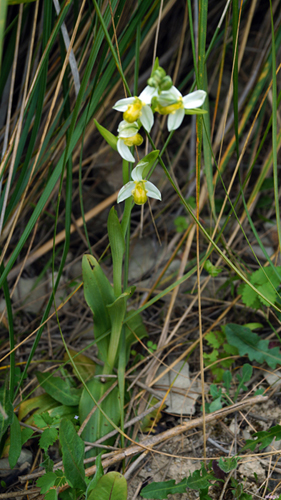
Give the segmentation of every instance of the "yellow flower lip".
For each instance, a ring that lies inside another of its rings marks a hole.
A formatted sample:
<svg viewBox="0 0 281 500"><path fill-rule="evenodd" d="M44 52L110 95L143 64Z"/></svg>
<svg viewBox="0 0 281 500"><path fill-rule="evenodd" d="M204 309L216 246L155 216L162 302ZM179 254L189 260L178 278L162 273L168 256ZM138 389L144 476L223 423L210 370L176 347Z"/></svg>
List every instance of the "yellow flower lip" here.
<svg viewBox="0 0 281 500"><path fill-rule="evenodd" d="M172 104L165 106L163 106L158 103L156 108L155 109L158 113L163 115L167 115L175 113L178 109L184 108L184 107L182 99L181 97L178 101Z"/></svg>
<svg viewBox="0 0 281 500"><path fill-rule="evenodd" d="M139 146L142 144L143 140L142 136L138 133L133 136L125 138L122 139L125 145L129 147L134 146Z"/></svg>
<svg viewBox="0 0 281 500"><path fill-rule="evenodd" d="M132 123L140 118L142 114L142 110L143 104L141 100L137 97L136 97L134 102L131 104L129 104L127 109L123 114L123 119L130 123Z"/></svg>
<svg viewBox="0 0 281 500"><path fill-rule="evenodd" d="M141 180L143 181L134 181L135 183L135 187L132 191L132 194L135 204L139 205L143 205L147 200L147 191L145 188L145 180Z"/></svg>

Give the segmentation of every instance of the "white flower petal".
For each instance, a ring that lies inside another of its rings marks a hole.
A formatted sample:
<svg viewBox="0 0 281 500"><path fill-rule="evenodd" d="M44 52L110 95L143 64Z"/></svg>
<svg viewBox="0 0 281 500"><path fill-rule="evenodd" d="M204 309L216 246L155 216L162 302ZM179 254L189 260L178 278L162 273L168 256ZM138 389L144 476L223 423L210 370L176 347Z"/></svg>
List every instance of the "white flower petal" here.
<svg viewBox="0 0 281 500"><path fill-rule="evenodd" d="M139 99L143 102L150 105L152 97L157 96L158 94L157 90L155 88L148 86L146 86L139 96Z"/></svg>
<svg viewBox="0 0 281 500"><path fill-rule="evenodd" d="M143 172L147 165L147 162L141 162L137 164L137 165L133 170L131 174L131 178L135 181L139 182L139 181L143 180Z"/></svg>
<svg viewBox="0 0 281 500"><path fill-rule="evenodd" d="M180 108L173 113L169 114L167 123L167 127L169 132L178 128L179 128L183 120L185 113L183 108Z"/></svg>
<svg viewBox="0 0 281 500"><path fill-rule="evenodd" d="M135 183L131 181L130 181L121 188L118 194L117 201L118 204L131 196L132 196L132 190L134 189L135 185Z"/></svg>
<svg viewBox="0 0 281 500"><path fill-rule="evenodd" d="M157 187L152 183L150 181L146 181L145 186L146 191L147 189L147 196L161 201L162 197L161 198L161 194Z"/></svg>
<svg viewBox="0 0 281 500"><path fill-rule="evenodd" d="M122 139L118 139L117 144L117 149L122 158L128 161L129 162L135 162L135 158L134 157L131 153L129 147L125 145L123 140Z"/></svg>
<svg viewBox="0 0 281 500"><path fill-rule="evenodd" d="M151 109L148 105L146 105L142 107L142 113L140 117L140 120L143 126L148 133L149 133L153 125L154 121L154 117L153 113Z"/></svg>
<svg viewBox="0 0 281 500"><path fill-rule="evenodd" d="M133 103L135 99L134 97L129 97L131 98L125 98L117 101L113 107L113 109L117 110L118 111L125 112L127 109L129 105Z"/></svg>
<svg viewBox="0 0 281 500"><path fill-rule="evenodd" d="M118 133L119 137L128 138L126 137L131 137L137 134L140 128L137 122L130 123L125 120L124 120L120 122L117 131L118 129Z"/></svg>
<svg viewBox="0 0 281 500"><path fill-rule="evenodd" d="M191 93L183 97L183 102L185 110L186 109L192 109L200 107L204 102L207 95L205 91L201 90L197 90L197 91Z"/></svg>
<svg viewBox="0 0 281 500"><path fill-rule="evenodd" d="M182 94L180 93L176 87L172 86L168 91L162 91L158 99L159 104L164 107L174 103L178 101L181 97L182 99Z"/></svg>

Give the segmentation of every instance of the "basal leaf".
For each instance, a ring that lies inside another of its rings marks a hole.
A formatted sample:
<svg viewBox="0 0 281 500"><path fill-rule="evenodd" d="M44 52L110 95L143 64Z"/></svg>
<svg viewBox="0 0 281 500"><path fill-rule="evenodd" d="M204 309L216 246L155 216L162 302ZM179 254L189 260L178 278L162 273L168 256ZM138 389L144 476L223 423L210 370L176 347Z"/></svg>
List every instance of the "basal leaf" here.
<svg viewBox="0 0 281 500"><path fill-rule="evenodd" d="M49 447L50 446L54 444L58 437L58 430L55 428L48 428L44 430L40 438L39 443L41 448L45 451L47 451Z"/></svg>
<svg viewBox="0 0 281 500"><path fill-rule="evenodd" d="M187 486L188 488L197 490L206 489L210 486L210 481L215 479L215 477L212 472L208 472L205 468L203 464L200 470L195 470L192 475L190 475L187 479Z"/></svg>
<svg viewBox="0 0 281 500"><path fill-rule="evenodd" d="M10 394L7 386L5 385L0 392L0 401L2 405L3 412L0 412L0 440L8 428L8 426L12 423L14 414L13 407L13 406L10 399Z"/></svg>
<svg viewBox="0 0 281 500"><path fill-rule="evenodd" d="M241 356L247 355L252 362L254 360L260 363L266 362L272 369L275 369L277 365L281 365L281 356L278 346L271 349L268 348L269 341L261 339L256 333L252 332L249 328L234 324L229 324L225 326L226 335L229 344L234 345L238 350Z"/></svg>
<svg viewBox="0 0 281 500"><path fill-rule="evenodd" d="M113 382L109 381L104 384L97 379L93 379L87 383L87 386L94 399L93 400L86 389L84 389L80 400L79 411L80 422L82 423L91 410L100 399L111 386ZM99 409L96 409L83 431L82 436L85 441L93 442L107 434L113 429L113 427L105 416L101 413ZM120 419L120 412L119 391L116 386L108 395L101 404L101 407L106 415L117 425L119 425ZM95 456L97 450L93 449L87 452L87 456ZM105 444L112 444L110 442Z"/></svg>
<svg viewBox="0 0 281 500"><path fill-rule="evenodd" d="M55 377L52 375L45 373L36 372L37 379L46 392L51 396L57 401L67 406L74 406L78 405L80 399L81 391L76 389L70 388L67 382L59 377Z"/></svg>
<svg viewBox="0 0 281 500"><path fill-rule="evenodd" d="M94 319L94 334L100 354L105 363L107 360L107 356L109 340L109 336L102 338L105 334L111 330L111 324L107 306L113 303L116 298L114 294L113 288L96 259L90 255L84 255L82 262L82 271L83 275L85 300L92 311Z"/></svg>
<svg viewBox="0 0 281 500"><path fill-rule="evenodd" d="M143 498L154 499L160 500L168 498L169 493L170 494L182 493L186 492L187 484L187 480L185 477L180 483L176 484L174 479L162 482L154 482L146 486L141 490L140 494Z"/></svg>
<svg viewBox="0 0 281 500"><path fill-rule="evenodd" d="M120 473L112 471L106 474L100 478L96 486L90 493L88 500L127 500L127 482L125 478Z"/></svg>
<svg viewBox="0 0 281 500"><path fill-rule="evenodd" d="M57 406L57 402L49 394L45 393L35 397L22 402L19 407L18 418L20 422L30 413L36 410L37 413L41 413L46 411L53 407ZM27 423L31 425L30 420L30 416Z"/></svg>
<svg viewBox="0 0 281 500"><path fill-rule="evenodd" d="M53 485L54 487L57 477L55 473L56 472L48 472L46 473L38 479L37 479L36 483L37 487L41 488L40 491L41 494L45 494Z"/></svg>
<svg viewBox="0 0 281 500"><path fill-rule="evenodd" d="M261 431L253 434L254 440L247 440L245 445L242 449L242 450L247 449L251 449L253 452L258 444L259 446L260 451L261 449L265 448L271 444L275 437L276 441L280 440L281 438L281 425L277 425L265 431Z"/></svg>
<svg viewBox="0 0 281 500"><path fill-rule="evenodd" d="M68 419L64 418L61 422L59 432L59 437L62 449L64 470L66 479L72 487L80 489L84 491L86 489L85 476L85 472L83 463L84 457L84 441L78 436L73 424Z"/></svg>
<svg viewBox="0 0 281 500"><path fill-rule="evenodd" d="M15 466L19 458L21 451L22 446L21 433L21 428L17 417L14 413L14 416L13 421L10 427L10 440L9 459L9 463L12 470Z"/></svg>

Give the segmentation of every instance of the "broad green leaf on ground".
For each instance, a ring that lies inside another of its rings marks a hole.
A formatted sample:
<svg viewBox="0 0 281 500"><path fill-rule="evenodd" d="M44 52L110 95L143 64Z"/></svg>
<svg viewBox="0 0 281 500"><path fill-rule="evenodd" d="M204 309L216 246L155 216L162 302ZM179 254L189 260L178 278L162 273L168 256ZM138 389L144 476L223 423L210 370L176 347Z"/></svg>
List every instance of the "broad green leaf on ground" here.
<svg viewBox="0 0 281 500"><path fill-rule="evenodd" d="M35 414L34 417L34 421L37 427L43 429L47 426L49 426L53 424L53 420L51 416L50 416L48 412L45 412L41 414Z"/></svg>
<svg viewBox="0 0 281 500"><path fill-rule="evenodd" d="M281 356L279 348L275 347L270 349L268 348L269 340L263 340L256 333L252 332L249 328L234 324L227 324L225 328L228 343L238 348L240 357L241 356L247 355L252 362L254 360L260 363L266 362L270 368L275 369L277 365L281 365Z"/></svg>
<svg viewBox="0 0 281 500"><path fill-rule="evenodd" d="M21 431L21 445L23 446L31 437L34 432L34 430L29 428L22 428Z"/></svg>
<svg viewBox="0 0 281 500"><path fill-rule="evenodd" d="M275 289L280 285L281 279L281 266L273 268L271 267L261 268L254 272L250 277L250 281L252 285L273 303L275 302L277 297L277 293ZM257 294L249 285L244 283L240 286L239 291L242 295L242 300L246 306L255 308L259 308L262 303L266 306L270 306L268 302Z"/></svg>
<svg viewBox="0 0 281 500"><path fill-rule="evenodd" d="M127 482L125 478L120 473L112 471L106 474L100 478L95 488L91 492L87 500L127 500Z"/></svg>
<svg viewBox="0 0 281 500"><path fill-rule="evenodd" d="M45 373L36 372L37 379L45 391L57 401L67 406L75 406L79 404L81 392L80 390L70 387L68 383L59 377L56 377L52 375Z"/></svg>
<svg viewBox="0 0 281 500"><path fill-rule="evenodd" d="M19 458L21 451L22 446L21 433L21 428L17 417L14 413L14 416L13 421L10 427L10 440L9 457L9 461L10 467L12 470L15 466Z"/></svg>
<svg viewBox="0 0 281 500"><path fill-rule="evenodd" d="M78 436L74 426L68 419L63 418L60 425L59 436L60 442L62 449L63 461L65 476L70 485L74 488L80 489L84 491L86 489L84 463L83 465L84 455L84 441Z"/></svg>
<svg viewBox="0 0 281 500"><path fill-rule="evenodd" d="M55 428L50 428L52 427L45 429L41 435L39 442L40 447L45 451L47 451L49 447L50 446L54 444L58 437L58 430Z"/></svg>
<svg viewBox="0 0 281 500"><path fill-rule="evenodd" d="M205 468L203 464L200 470L195 470L192 475L190 475L187 479L187 487L195 490L199 490L208 488L210 485L210 481L214 480L215 478L214 474L212 472L208 472Z"/></svg>
<svg viewBox="0 0 281 500"><path fill-rule="evenodd" d="M57 494L56 489L52 489L50 490L45 494L44 499L45 500L57 500Z"/></svg>
<svg viewBox="0 0 281 500"><path fill-rule="evenodd" d="M47 472L36 481L36 486L40 488L40 492L41 494L45 494L50 488L54 486L57 478L55 472Z"/></svg>
<svg viewBox="0 0 281 500"><path fill-rule="evenodd" d="M260 451L261 449L265 448L271 444L274 438L278 441L281 439L281 425L277 425L265 431L261 431L253 434L254 440L247 440L245 445L242 449L242 450L247 449L251 449L253 452L258 444L259 446Z"/></svg>
<svg viewBox="0 0 281 500"><path fill-rule="evenodd" d="M36 409L36 413L40 413L45 412L53 407L57 406L57 401L48 394L45 393L40 395L33 398L28 399L22 402L19 407L18 418L20 422L29 414L31 414ZM27 423L31 425L29 420Z"/></svg>
<svg viewBox="0 0 281 500"><path fill-rule="evenodd" d="M238 464L237 460L238 459L234 457L228 458L224 458L220 457L218 464L219 467L223 472L228 473L232 470L236 469Z"/></svg>
<svg viewBox="0 0 281 500"><path fill-rule="evenodd" d="M186 492L187 484L187 480L185 477L180 483L176 484L174 479L162 482L154 482L146 486L141 490L140 494L143 498L160 500L168 498L169 493L170 494L182 493Z"/></svg>
<svg viewBox="0 0 281 500"><path fill-rule="evenodd" d="M89 483L87 487L86 494L86 500L90 499L89 498L90 493L96 486L99 480L104 474L101 457L102 457L102 451L96 458L95 464L96 466L96 470L95 474Z"/></svg>

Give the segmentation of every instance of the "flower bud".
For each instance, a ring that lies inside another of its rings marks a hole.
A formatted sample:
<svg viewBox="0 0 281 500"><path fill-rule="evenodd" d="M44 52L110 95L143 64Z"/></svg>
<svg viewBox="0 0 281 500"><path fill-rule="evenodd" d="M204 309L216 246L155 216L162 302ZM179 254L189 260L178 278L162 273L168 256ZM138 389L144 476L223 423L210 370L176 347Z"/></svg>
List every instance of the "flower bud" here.
<svg viewBox="0 0 281 500"><path fill-rule="evenodd" d="M165 76L162 80L160 84L160 89L161 91L165 91L169 90L172 86L173 84L172 80L170 76Z"/></svg>

